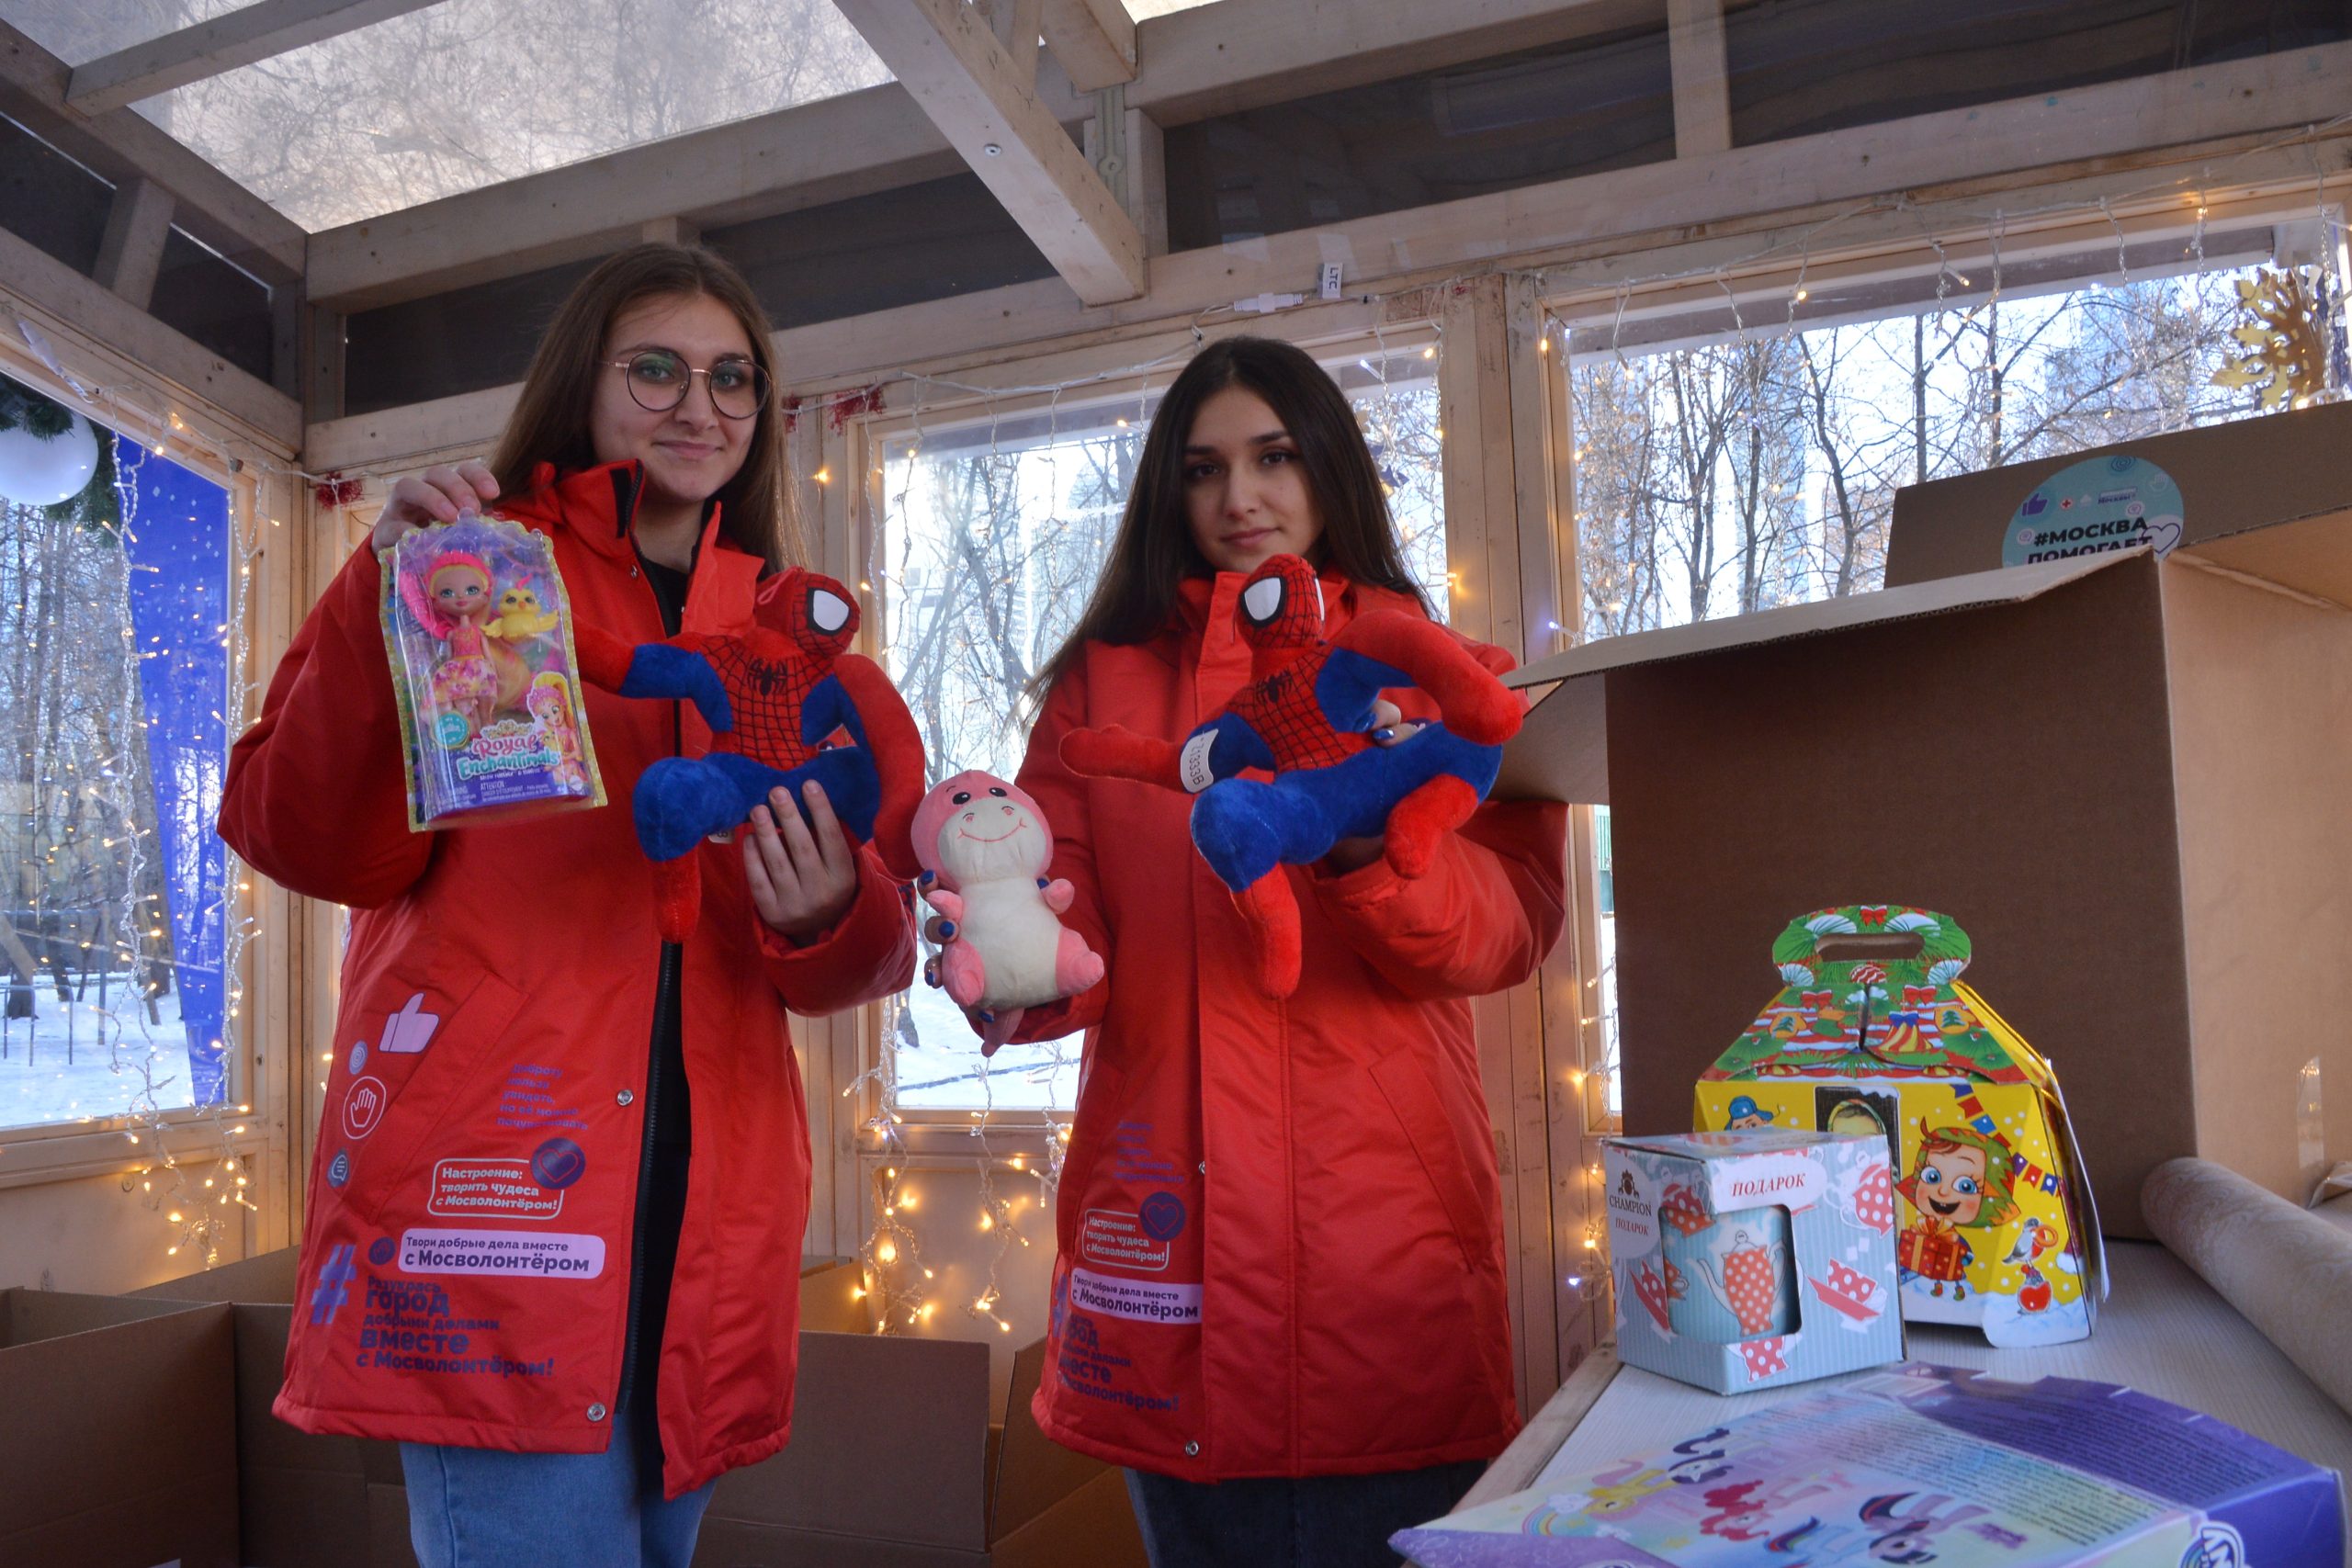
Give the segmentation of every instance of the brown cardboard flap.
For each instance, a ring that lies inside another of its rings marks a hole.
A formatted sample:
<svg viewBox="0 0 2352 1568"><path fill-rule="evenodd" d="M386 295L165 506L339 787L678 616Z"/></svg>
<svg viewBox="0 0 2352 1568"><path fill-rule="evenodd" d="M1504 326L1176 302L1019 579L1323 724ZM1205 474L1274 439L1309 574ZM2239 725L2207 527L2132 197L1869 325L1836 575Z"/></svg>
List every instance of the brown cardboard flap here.
<svg viewBox="0 0 2352 1568"><path fill-rule="evenodd" d="M186 1312L192 1303L166 1302L141 1302L118 1298L13 1288L0 1292L0 1348L12 1348Z"/></svg>
<svg viewBox="0 0 2352 1568"><path fill-rule="evenodd" d="M837 1258L804 1258L799 1284L800 1332L815 1333L860 1335L871 1332L872 1319L862 1291L863 1269L858 1259Z"/></svg>
<svg viewBox="0 0 2352 1568"><path fill-rule="evenodd" d="M1103 1467L1102 1472L1019 1530L999 1540L989 1557L990 1568L1148 1568L1148 1559L1122 1472Z"/></svg>
<svg viewBox="0 0 2352 1568"><path fill-rule="evenodd" d="M1041 1339L1017 1351L1012 1366L989 1532L990 1540L1000 1542L1089 1483L1107 1468L1100 1461L1063 1448L1045 1437L1035 1421L1031 1404L1041 1382L1046 1345Z"/></svg>
<svg viewBox="0 0 2352 1568"><path fill-rule="evenodd" d="M2162 575L2189 976L2188 1000L2195 1050L2199 1153L2296 1203L2324 1174L2328 1154L2352 1152L2352 1086L2341 1082L2352 1057L2343 1021L2352 1012L2352 832L2346 826L2347 780L2352 780L2352 612L2186 566L2177 552ZM2228 545L2326 537L2352 563L2352 536L2338 519L2273 528ZM2333 1124L2305 1136L2296 1120L2307 1063L2320 1062L2321 1111Z"/></svg>
<svg viewBox="0 0 2352 1568"><path fill-rule="evenodd" d="M1609 705L1597 675L1649 665L1748 651L1781 643L1957 612L2026 602L2148 553L2139 550L2066 558L1598 640L1538 661L1503 678L1515 689L1556 681L1564 683L1530 710L1519 733L1507 744L1496 792L1505 798L1542 798L1584 804L1607 804Z"/></svg>
<svg viewBox="0 0 2352 1568"><path fill-rule="evenodd" d="M2339 510L2352 495L2352 402L2277 413L2030 461L1904 488L1895 492L1885 581L1893 587L1988 570L2001 562L2005 534L2018 507L2037 487L2060 470L2103 457L2128 455L2156 464L2179 486L2183 513L2182 546L2200 547L2212 538Z"/></svg>
<svg viewBox="0 0 2352 1568"><path fill-rule="evenodd" d="M242 1303L290 1304L295 1297L300 1248L289 1247L128 1292L130 1298L188 1302Z"/></svg>
<svg viewBox="0 0 2352 1568"><path fill-rule="evenodd" d="M865 1335L803 1334L800 1346L791 1442L779 1455L721 1478L710 1509L714 1518L977 1551L987 1548L986 1443L989 1422L989 1348L983 1344Z"/></svg>
<svg viewBox="0 0 2352 1568"><path fill-rule="evenodd" d="M238 1561L232 1326L229 1310L16 1291L6 1293L7 1340L0 1362L0 1480L8 1502L0 1515L0 1562L85 1564L91 1568L141 1568L177 1557L186 1568L230 1568Z"/></svg>
<svg viewBox="0 0 2352 1568"><path fill-rule="evenodd" d="M2339 510L2283 525L2257 526L2175 551L2172 561L2190 565L2201 561L2281 586L2293 592L2324 599L2337 606L2352 606L2352 512Z"/></svg>

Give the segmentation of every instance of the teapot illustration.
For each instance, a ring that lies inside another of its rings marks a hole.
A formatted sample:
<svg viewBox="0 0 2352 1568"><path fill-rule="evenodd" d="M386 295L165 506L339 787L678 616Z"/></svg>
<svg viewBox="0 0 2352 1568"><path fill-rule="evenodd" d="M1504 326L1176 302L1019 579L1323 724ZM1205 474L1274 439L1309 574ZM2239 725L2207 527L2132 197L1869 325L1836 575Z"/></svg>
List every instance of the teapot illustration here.
<svg viewBox="0 0 2352 1568"><path fill-rule="evenodd" d="M1790 1253L1785 1213L1775 1208L1735 1212L1719 1216L1713 1233L1690 1261L1718 1303L1730 1313L1744 1337L1787 1333L1794 1327L1792 1293L1787 1287Z"/></svg>

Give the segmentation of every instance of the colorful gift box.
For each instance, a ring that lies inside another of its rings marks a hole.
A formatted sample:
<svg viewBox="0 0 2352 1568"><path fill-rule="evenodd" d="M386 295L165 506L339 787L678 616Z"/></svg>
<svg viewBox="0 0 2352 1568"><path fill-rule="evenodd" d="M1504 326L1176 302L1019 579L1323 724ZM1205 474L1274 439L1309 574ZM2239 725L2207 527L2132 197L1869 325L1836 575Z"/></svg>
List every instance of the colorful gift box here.
<svg viewBox="0 0 2352 1568"><path fill-rule="evenodd" d="M1697 1084L1696 1123L1700 1128L1863 1132L1879 1139L1897 1176L1872 1198L1875 1224L1894 1235L1902 1316L1910 1321L1978 1325L1994 1345L2055 1344L2088 1336L2102 1287L2097 1220L2055 1077L2048 1063L1959 978L1973 955L1969 938L1948 916L1898 906L1867 905L1819 910L1791 922L1772 950L1785 988Z"/></svg>
<svg viewBox="0 0 2352 1568"><path fill-rule="evenodd" d="M1724 1394L1896 1361L1905 1353L1891 1227L1886 1219L1890 1177L1883 1139L1848 1133L1793 1133L1768 1129L1604 1140L1603 1160L1621 1359Z"/></svg>

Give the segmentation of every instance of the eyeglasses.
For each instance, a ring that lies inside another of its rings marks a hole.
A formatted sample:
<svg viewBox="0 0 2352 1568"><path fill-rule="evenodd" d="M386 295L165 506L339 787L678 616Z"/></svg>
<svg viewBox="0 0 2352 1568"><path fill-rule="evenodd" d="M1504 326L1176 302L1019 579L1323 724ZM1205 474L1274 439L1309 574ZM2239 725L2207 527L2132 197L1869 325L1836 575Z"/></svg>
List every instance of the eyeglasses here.
<svg viewBox="0 0 2352 1568"><path fill-rule="evenodd" d="M625 372L625 383L634 402L649 412L668 412L683 404L695 376L704 376L714 409L726 418L740 420L755 417L767 401L769 381L766 372L754 362L737 358L723 359L707 369L691 367L682 355L668 350L648 349L625 359L606 363Z"/></svg>

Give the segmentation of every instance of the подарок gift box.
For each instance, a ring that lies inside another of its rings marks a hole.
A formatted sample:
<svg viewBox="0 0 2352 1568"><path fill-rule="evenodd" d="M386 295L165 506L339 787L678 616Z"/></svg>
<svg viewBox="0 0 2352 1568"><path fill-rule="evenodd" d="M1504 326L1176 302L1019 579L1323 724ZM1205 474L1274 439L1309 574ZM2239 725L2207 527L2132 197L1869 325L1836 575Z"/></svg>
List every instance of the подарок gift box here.
<svg viewBox="0 0 2352 1568"><path fill-rule="evenodd" d="M1892 1206L1903 1315L1908 1320L1978 1326L1994 1345L2056 1344L2089 1335L2103 1280L2097 1222L2054 1072L1960 976L1972 961L1971 939L1949 916L1904 906L1854 905L1815 911L1789 922L1771 950L1783 988L1697 1084L1694 1124L1702 1129L1849 1130L1875 1136L1893 1165Z"/></svg>
<svg viewBox="0 0 2352 1568"><path fill-rule="evenodd" d="M1898 1361L1904 1354L1902 1319L1897 1311L1890 1171L1884 1141L1873 1135L1767 1130L1604 1139L1604 1177L1621 1360L1724 1394Z"/></svg>

